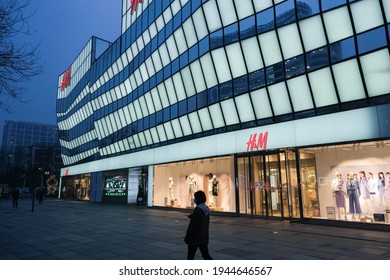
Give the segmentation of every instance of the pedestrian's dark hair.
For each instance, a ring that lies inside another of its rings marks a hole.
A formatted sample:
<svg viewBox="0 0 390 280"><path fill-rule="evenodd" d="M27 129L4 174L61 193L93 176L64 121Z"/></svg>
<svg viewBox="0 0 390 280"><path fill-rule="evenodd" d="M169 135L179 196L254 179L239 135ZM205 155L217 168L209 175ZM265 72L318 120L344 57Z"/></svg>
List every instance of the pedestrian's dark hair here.
<svg viewBox="0 0 390 280"><path fill-rule="evenodd" d="M194 196L196 200L196 204L205 203L206 201L206 196L204 192L200 190L196 192L195 192Z"/></svg>

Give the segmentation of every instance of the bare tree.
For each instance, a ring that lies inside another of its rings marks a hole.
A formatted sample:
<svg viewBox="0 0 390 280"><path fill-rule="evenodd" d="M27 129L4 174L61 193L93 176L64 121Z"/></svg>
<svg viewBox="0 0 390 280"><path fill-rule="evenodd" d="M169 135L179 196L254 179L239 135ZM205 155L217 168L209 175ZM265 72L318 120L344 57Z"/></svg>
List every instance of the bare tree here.
<svg viewBox="0 0 390 280"><path fill-rule="evenodd" d="M24 102L23 95L25 90L23 84L29 81L33 77L42 73L43 67L40 58L38 46L35 46L25 41L20 37L31 35L32 33L29 28L28 19L35 14L33 13L27 16L24 12L30 4L30 0L21 1L15 0L1 0L0 3L0 108L4 111L11 112L11 102L18 101Z"/></svg>

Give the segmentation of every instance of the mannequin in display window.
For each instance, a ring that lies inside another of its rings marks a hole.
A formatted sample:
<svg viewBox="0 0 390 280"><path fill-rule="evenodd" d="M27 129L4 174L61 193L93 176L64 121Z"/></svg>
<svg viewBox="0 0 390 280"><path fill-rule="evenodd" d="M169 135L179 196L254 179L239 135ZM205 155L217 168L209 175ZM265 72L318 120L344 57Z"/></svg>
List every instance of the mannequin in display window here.
<svg viewBox="0 0 390 280"><path fill-rule="evenodd" d="M385 205L387 209L390 208L390 172L386 172L385 177Z"/></svg>
<svg viewBox="0 0 390 280"><path fill-rule="evenodd" d="M365 171L360 171L359 174L359 183L361 195L361 197L364 207L363 206L364 213L368 213L371 212L370 201L371 203L370 196L370 192L369 187L368 180L366 176Z"/></svg>
<svg viewBox="0 0 390 280"><path fill-rule="evenodd" d="M208 175L208 193L209 205L212 206L213 206L214 202L213 195L213 182L214 180L213 175L214 174L210 173Z"/></svg>
<svg viewBox="0 0 390 280"><path fill-rule="evenodd" d="M373 175L372 172L368 172L368 183L370 198L373 205L377 204L376 203L376 195L378 191L378 182L375 180Z"/></svg>
<svg viewBox="0 0 390 280"><path fill-rule="evenodd" d="M213 176L212 191L212 195L216 197L218 196L219 186L218 188L219 183L216 178L216 175Z"/></svg>
<svg viewBox="0 0 390 280"><path fill-rule="evenodd" d="M383 172L379 172L378 175L377 187L378 189L378 198L380 207L384 207L386 205L385 198L385 177Z"/></svg>
<svg viewBox="0 0 390 280"><path fill-rule="evenodd" d="M196 182L192 176L188 176L189 182L190 180L189 185L189 198L191 206L193 206L193 200L194 194L196 190Z"/></svg>
<svg viewBox="0 0 390 280"><path fill-rule="evenodd" d="M173 179L171 176L168 180L169 196L170 205L173 205L174 203L175 198L174 191L174 184Z"/></svg>
<svg viewBox="0 0 390 280"><path fill-rule="evenodd" d="M359 180L358 180L353 172L349 172L348 175L346 184L347 186L347 192L349 199L349 213L353 213L352 218L355 219L355 214L358 214L359 219L361 215L360 201L359 203L360 189Z"/></svg>
<svg viewBox="0 0 390 280"><path fill-rule="evenodd" d="M338 210L338 218L341 219L341 208L343 208L345 220L347 219L346 208L346 204L345 202L347 195L343 187L344 183L344 180L342 179L342 175L338 172L335 173L336 178L332 180L332 184L333 198L334 196L336 202L336 206Z"/></svg>

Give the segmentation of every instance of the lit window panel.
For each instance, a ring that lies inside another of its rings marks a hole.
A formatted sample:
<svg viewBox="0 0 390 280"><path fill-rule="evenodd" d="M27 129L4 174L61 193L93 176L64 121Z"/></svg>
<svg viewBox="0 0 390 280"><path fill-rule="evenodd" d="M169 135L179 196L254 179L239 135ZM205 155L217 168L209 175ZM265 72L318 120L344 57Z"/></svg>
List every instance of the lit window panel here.
<svg viewBox="0 0 390 280"><path fill-rule="evenodd" d="M339 94L341 102L351 101L365 98L365 95L363 86L358 66L356 59L355 59L340 63L332 66L334 73L336 84Z"/></svg>
<svg viewBox="0 0 390 280"><path fill-rule="evenodd" d="M156 127L158 132L160 141L162 142L167 141L167 139L163 125L160 125Z"/></svg>
<svg viewBox="0 0 390 280"><path fill-rule="evenodd" d="M116 112L113 112L113 116L115 121L117 125L117 130L119 130L124 127L124 123L119 115L118 111L114 111Z"/></svg>
<svg viewBox="0 0 390 280"><path fill-rule="evenodd" d="M126 51L127 60L130 62L133 60L133 56L131 48L129 47Z"/></svg>
<svg viewBox="0 0 390 280"><path fill-rule="evenodd" d="M137 135L139 136L141 146L146 146L147 144L145 136L143 132L141 132Z"/></svg>
<svg viewBox="0 0 390 280"><path fill-rule="evenodd" d="M133 121L134 123L137 119L138 120L135 110L133 103L130 103L128 106L131 118Z"/></svg>
<svg viewBox="0 0 390 280"><path fill-rule="evenodd" d="M139 52L138 49L136 42L134 42L131 46L132 52L135 58L137 56Z"/></svg>
<svg viewBox="0 0 390 280"><path fill-rule="evenodd" d="M175 138L175 136L173 130L173 129L170 122L166 122L165 124L164 122L164 127L166 134L168 140L171 140Z"/></svg>
<svg viewBox="0 0 390 280"><path fill-rule="evenodd" d="M198 93L201 92L206 89L206 84L203 75L201 67L199 60L197 60L190 64L190 66L191 70L195 85L197 94Z"/></svg>
<svg viewBox="0 0 390 280"><path fill-rule="evenodd" d="M144 96L140 96L142 97L139 97L139 100L138 98L141 108L142 111L144 116L147 116L148 115L148 111L146 103Z"/></svg>
<svg viewBox="0 0 390 280"><path fill-rule="evenodd" d="M237 108L238 114L239 112L239 117L241 122L246 122L255 120L255 116L250 99L249 94L244 94L234 98Z"/></svg>
<svg viewBox="0 0 390 280"><path fill-rule="evenodd" d="M172 12L170 8L167 8L163 13L163 15L165 23L168 23L172 18Z"/></svg>
<svg viewBox="0 0 390 280"><path fill-rule="evenodd" d="M163 16L161 15L156 19L155 23L156 21L156 24L158 32L160 32L165 25L163 18Z"/></svg>
<svg viewBox="0 0 390 280"><path fill-rule="evenodd" d="M208 28L210 33L219 29L222 27L221 18L220 20L219 14L216 3L215 1L207 1L203 6L203 10L205 14L206 19Z"/></svg>
<svg viewBox="0 0 390 280"><path fill-rule="evenodd" d="M366 83L368 91L369 97L376 96L390 93L390 84L389 80L390 74L390 58L387 48L367 55L361 56L360 59Z"/></svg>
<svg viewBox="0 0 390 280"><path fill-rule="evenodd" d="M140 51L144 48L144 44L142 36L140 36L136 41L139 52Z"/></svg>
<svg viewBox="0 0 390 280"><path fill-rule="evenodd" d="M296 78L287 80L287 84L290 94L291 99L293 106L294 111L297 112L306 110L311 109L314 107L312 100L308 83L306 76L301 76Z"/></svg>
<svg viewBox="0 0 390 280"><path fill-rule="evenodd" d="M131 118L130 113L127 106L125 107L122 108L122 109L125 119L125 124L129 125L132 121Z"/></svg>
<svg viewBox="0 0 390 280"><path fill-rule="evenodd" d="M353 35L353 32L347 7L343 7L338 9L327 12L323 14L327 35L330 43L332 43L344 39Z"/></svg>
<svg viewBox="0 0 390 280"><path fill-rule="evenodd" d="M241 45L243 50L244 55L246 64L249 72L252 72L256 70L261 69L264 67L263 62L260 51L259 45L256 37L253 37L248 39L241 41Z"/></svg>
<svg viewBox="0 0 390 280"><path fill-rule="evenodd" d="M135 147L137 148L141 147L141 144L139 139L139 135L137 134L136 136L135 134L133 138Z"/></svg>
<svg viewBox="0 0 390 280"><path fill-rule="evenodd" d="M358 1L352 4L351 7L354 24L357 34L384 24L380 5L378 0L372 0L370 1ZM383 2L388 2L387 0Z"/></svg>
<svg viewBox="0 0 390 280"><path fill-rule="evenodd" d="M145 32L144 31L142 35L145 45L146 45L150 42L151 38L150 37L149 32L147 29Z"/></svg>
<svg viewBox="0 0 390 280"><path fill-rule="evenodd" d="M244 61L240 45L239 43L233 43L235 44L231 44L226 47L226 51L228 58L233 77L234 78L236 78L241 76L247 74L247 72Z"/></svg>
<svg viewBox="0 0 390 280"><path fill-rule="evenodd" d="M142 78L143 81L147 81L149 78L148 72L147 72L145 63L142 63L139 68Z"/></svg>
<svg viewBox="0 0 390 280"><path fill-rule="evenodd" d="M130 149L134 149L135 147L133 136L131 136L127 138L127 140L130 146Z"/></svg>
<svg viewBox="0 0 390 280"><path fill-rule="evenodd" d="M155 112L154 105L150 91L145 94L144 95L148 110L150 114L153 114Z"/></svg>
<svg viewBox="0 0 390 280"><path fill-rule="evenodd" d="M173 104L177 102L177 99L175 90L173 82L171 77L167 79L164 82L166 89L168 97L170 104Z"/></svg>
<svg viewBox="0 0 390 280"><path fill-rule="evenodd" d="M181 5L179 1L175 1L171 3L171 6L173 15L175 15L180 11L181 7Z"/></svg>
<svg viewBox="0 0 390 280"><path fill-rule="evenodd" d="M143 117L143 116L139 102L138 98L137 100L134 100L133 104L136 112L137 118L138 119L144 118Z"/></svg>
<svg viewBox="0 0 390 280"><path fill-rule="evenodd" d="M224 117L226 124L227 125L231 125L239 123L239 120L236 108L234 102L235 101L231 98L221 102L221 106Z"/></svg>
<svg viewBox="0 0 390 280"><path fill-rule="evenodd" d="M163 67L167 66L170 62L170 60L167 48L165 43L164 43L159 47L158 51L159 50L163 66Z"/></svg>
<svg viewBox="0 0 390 280"><path fill-rule="evenodd" d="M145 64L146 62L146 67L148 72L151 77L155 74L154 64L153 66L152 58L150 57L146 60Z"/></svg>
<svg viewBox="0 0 390 280"><path fill-rule="evenodd" d="M191 47L197 43L197 39L194 26L191 17L184 22L183 27L184 32L188 46Z"/></svg>
<svg viewBox="0 0 390 280"><path fill-rule="evenodd" d="M151 38L154 38L157 34L158 33L157 28L155 23L154 22L149 26L149 30Z"/></svg>
<svg viewBox="0 0 390 280"><path fill-rule="evenodd" d="M183 30L180 26L174 33L174 35L179 52L179 55L183 54L187 49L186 41L185 38Z"/></svg>
<svg viewBox="0 0 390 280"><path fill-rule="evenodd" d="M130 77L130 82L133 89L136 89L138 86L135 79L135 76L132 74Z"/></svg>
<svg viewBox="0 0 390 280"><path fill-rule="evenodd" d="M130 78L129 78L125 80L124 83L126 90L126 95L130 93L131 91L132 93L132 88L130 82Z"/></svg>
<svg viewBox="0 0 390 280"><path fill-rule="evenodd" d="M252 0L234 0L238 16L240 20L254 14L252 2Z"/></svg>
<svg viewBox="0 0 390 280"><path fill-rule="evenodd" d="M208 35L207 24L206 26L206 21L203 15L202 9L198 9L195 13L192 14L192 18L194 23L196 23L195 26L196 34L198 35L198 39L199 41L201 40Z"/></svg>
<svg viewBox="0 0 390 280"><path fill-rule="evenodd" d="M172 76L174 85L175 87L178 100L179 101L180 101L186 98L186 94L182 79L180 74L179 72Z"/></svg>
<svg viewBox="0 0 390 280"><path fill-rule="evenodd" d="M323 69L309 73L309 80L313 93L315 103L316 107L321 107L331 105L339 103L338 102L330 70L328 67Z"/></svg>
<svg viewBox="0 0 390 280"><path fill-rule="evenodd" d="M266 88L263 88L258 90L250 92L253 105L253 106L255 113L257 119L262 119L266 118L271 117L273 116L272 111L268 97L267 93L265 89Z"/></svg>
<svg viewBox="0 0 390 280"><path fill-rule="evenodd" d="M206 79L207 88L211 88L218 84L218 82L214 69L213 63L211 57L211 56L208 52L207 54L203 55L200 60L201 64L205 79Z"/></svg>
<svg viewBox="0 0 390 280"><path fill-rule="evenodd" d="M171 59L171 60L175 60L178 56L179 55L178 52L175 41L174 40L173 36L170 36L166 41L167 46Z"/></svg>
<svg viewBox="0 0 390 280"><path fill-rule="evenodd" d="M231 24L232 23L237 21L236 15L234 7L233 0L217 0L218 7L221 15L223 26L227 26Z"/></svg>
<svg viewBox="0 0 390 280"><path fill-rule="evenodd" d="M288 94L286 86L284 82L280 82L280 83L268 87L270 99L274 112L275 115L281 115L289 113L293 112L292 111Z"/></svg>
<svg viewBox="0 0 390 280"><path fill-rule="evenodd" d="M210 115L208 109L209 108L204 108L198 111L198 112L200 120L203 130L204 131L212 130L213 128L213 127Z"/></svg>
<svg viewBox="0 0 390 280"><path fill-rule="evenodd" d="M180 124L178 119L175 119L171 121L172 127L176 138L178 138L183 137L183 133L181 129Z"/></svg>
<svg viewBox="0 0 390 280"><path fill-rule="evenodd" d="M220 48L212 51L212 55L217 74L219 82L220 83L222 83L232 79L229 69L229 65L226 56L224 48Z"/></svg>
<svg viewBox="0 0 390 280"><path fill-rule="evenodd" d="M162 64L159 54L158 50L157 49L154 53L153 51L152 57L155 68L155 71L158 72L163 68Z"/></svg>
<svg viewBox="0 0 390 280"><path fill-rule="evenodd" d="M144 133L146 140L146 141L148 145L152 145L153 143L153 141L152 136L150 130L146 130Z"/></svg>
<svg viewBox="0 0 390 280"><path fill-rule="evenodd" d="M154 127L150 129L150 130L152 137L154 143L158 143L160 142L157 129L155 128L157 127Z"/></svg>
<svg viewBox="0 0 390 280"><path fill-rule="evenodd" d="M158 111L160 111L162 109L162 105L160 99L157 89L158 88L153 88L151 91L152 100L153 100L155 106L155 110Z"/></svg>
<svg viewBox="0 0 390 280"><path fill-rule="evenodd" d="M186 91L187 97L193 96L196 93L190 70L188 65L181 71L182 77Z"/></svg>
<svg viewBox="0 0 390 280"><path fill-rule="evenodd" d="M125 139L123 139L123 144L126 151L129 151L130 150L130 146L127 138Z"/></svg>
<svg viewBox="0 0 390 280"><path fill-rule="evenodd" d="M179 118L180 122L183 132L184 136L187 136L192 134L192 132L189 120L187 116L185 116L187 115L183 116Z"/></svg>
<svg viewBox="0 0 390 280"><path fill-rule="evenodd" d="M214 127L215 128L217 128L225 126L224 119L223 121L223 116L219 103L217 103L209 107L209 110Z"/></svg>
<svg viewBox="0 0 390 280"><path fill-rule="evenodd" d="M170 105L169 102L168 97L166 92L165 87L163 83L161 83L157 86L159 94L162 104L163 108L165 108L169 106Z"/></svg>
<svg viewBox="0 0 390 280"><path fill-rule="evenodd" d="M273 6L272 0L253 0L253 1L255 8L256 13L257 13L270 7Z"/></svg>
<svg viewBox="0 0 390 280"><path fill-rule="evenodd" d="M191 125L193 133L197 133L202 132L201 124L200 123L197 112L194 112L188 115Z"/></svg>
<svg viewBox="0 0 390 280"><path fill-rule="evenodd" d="M258 36L260 43L261 49L263 53L263 55L265 66L269 66L277 63L282 61L282 58L277 38L276 33L275 31L269 31L269 32L262 34Z"/></svg>
<svg viewBox="0 0 390 280"><path fill-rule="evenodd" d="M303 53L303 51L299 35L298 29L296 24L294 23L295 24L290 24L286 26L279 28L278 31L280 42L282 49L284 59L288 59L299 55Z"/></svg>

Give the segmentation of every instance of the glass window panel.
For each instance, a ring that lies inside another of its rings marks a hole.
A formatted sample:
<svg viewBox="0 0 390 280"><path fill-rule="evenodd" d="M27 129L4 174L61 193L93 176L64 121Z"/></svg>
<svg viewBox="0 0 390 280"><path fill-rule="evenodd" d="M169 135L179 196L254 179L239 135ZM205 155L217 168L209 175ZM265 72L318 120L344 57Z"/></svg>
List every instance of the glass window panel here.
<svg viewBox="0 0 390 280"><path fill-rule="evenodd" d="M150 42L151 38L150 37L149 32L147 29L144 33L143 31L143 36L142 34L144 41L145 45L146 45Z"/></svg>
<svg viewBox="0 0 390 280"><path fill-rule="evenodd" d="M238 23L235 23L228 26L227 26L223 29L224 35L224 43L225 45L238 41Z"/></svg>
<svg viewBox="0 0 390 280"><path fill-rule="evenodd" d="M341 63L337 64L332 67L333 69L337 87L341 101L344 102L365 98L365 94L360 74L358 66L356 59L354 59Z"/></svg>
<svg viewBox="0 0 390 280"><path fill-rule="evenodd" d="M163 142L167 140L167 139L163 125L160 125L156 127L157 129L160 141Z"/></svg>
<svg viewBox="0 0 390 280"><path fill-rule="evenodd" d="M305 64L304 55L299 55L301 56L294 57L285 61L285 72L286 78L288 78L296 76L304 73L305 71Z"/></svg>
<svg viewBox="0 0 390 280"><path fill-rule="evenodd" d="M194 26L191 18L190 18L184 22L183 27L188 46L191 47L195 44L197 43L197 39Z"/></svg>
<svg viewBox="0 0 390 280"><path fill-rule="evenodd" d="M164 10L163 15L165 23L168 23L172 18L172 13L170 8L166 9L165 8L165 12Z"/></svg>
<svg viewBox="0 0 390 280"><path fill-rule="evenodd" d="M360 57L361 62L369 96L376 96L390 93L390 85L389 81L390 73L390 57L387 49L385 49L366 55Z"/></svg>
<svg viewBox="0 0 390 280"><path fill-rule="evenodd" d="M243 76L237 78L233 80L234 95L239 95L248 92L248 77L247 75L243 75Z"/></svg>
<svg viewBox="0 0 390 280"><path fill-rule="evenodd" d="M173 83L172 78L169 78L165 80L164 83L166 87L167 92L170 104L173 104L177 102L177 99L174 86Z"/></svg>
<svg viewBox="0 0 390 280"><path fill-rule="evenodd" d="M256 37L255 37L241 41L242 47L243 50L246 63L249 72L253 72L254 71L260 69L264 67L260 51L258 42Z"/></svg>
<svg viewBox="0 0 390 280"><path fill-rule="evenodd" d="M171 121L172 127L176 138L178 138L183 137L183 133L178 119L175 119Z"/></svg>
<svg viewBox="0 0 390 280"><path fill-rule="evenodd" d="M196 32L199 40L203 39L208 33L207 27L204 16L203 15L202 9L199 9L192 15L193 21L195 24L196 22L195 26Z"/></svg>
<svg viewBox="0 0 390 280"><path fill-rule="evenodd" d="M302 19L312 15L314 14L318 14L320 10L319 7L319 0L300 0L296 5L297 9L298 19Z"/></svg>
<svg viewBox="0 0 390 280"><path fill-rule="evenodd" d="M160 71L162 68L162 64L159 54L158 50L156 50L152 55L153 62L156 69L156 72Z"/></svg>
<svg viewBox="0 0 390 280"><path fill-rule="evenodd" d="M359 50L359 54L361 54L367 52L386 46L387 42L386 37L385 27L381 27L376 29L375 29L365 33L361 34L357 37Z"/></svg>
<svg viewBox="0 0 390 280"><path fill-rule="evenodd" d="M218 84L218 82L211 57L212 56L208 53L201 57L200 62L201 60L201 65L203 70L205 79L206 79L206 83L208 88L211 88Z"/></svg>
<svg viewBox="0 0 390 280"><path fill-rule="evenodd" d="M330 70L329 68L325 68L314 72L309 73L309 79L313 94L316 107L321 107L331 105L339 103L338 102Z"/></svg>
<svg viewBox="0 0 390 280"><path fill-rule="evenodd" d="M232 85L232 81L230 80L224 83L220 84L220 100L223 100L232 97L233 93Z"/></svg>
<svg viewBox="0 0 390 280"><path fill-rule="evenodd" d="M336 7L342 5L346 3L346 0L323 0L322 3L322 10L325 11Z"/></svg>
<svg viewBox="0 0 390 280"><path fill-rule="evenodd" d="M309 51L320 47L326 45L326 40L322 24L321 18L320 16L316 16L300 21L299 23L302 36L304 45L306 51Z"/></svg>
<svg viewBox="0 0 390 280"><path fill-rule="evenodd" d="M272 65L282 61L282 58L277 38L276 33L275 31L272 31L265 33L258 36L259 38L260 44L263 54L264 61L266 66Z"/></svg>
<svg viewBox="0 0 390 280"><path fill-rule="evenodd" d="M251 100L250 99L249 94L244 94L237 97L235 97L236 104L240 119L241 122L246 122L255 120L255 116L254 112L252 108Z"/></svg>
<svg viewBox="0 0 390 280"><path fill-rule="evenodd" d="M196 93L194 84L192 80L191 72L190 71L189 66L188 66L181 70L182 77L186 91L187 95L187 97L193 96Z"/></svg>
<svg viewBox="0 0 390 280"><path fill-rule="evenodd" d="M163 18L163 16L161 15L156 19L155 23L156 22L158 32L161 31L165 24Z"/></svg>
<svg viewBox="0 0 390 280"><path fill-rule="evenodd" d="M225 126L221 109L219 103L209 106L209 110L212 120L214 127L214 128L218 128L223 127Z"/></svg>
<svg viewBox="0 0 390 280"><path fill-rule="evenodd" d="M207 1L203 6L203 10L207 21L207 25L209 29L210 34L211 33L221 28L222 26L221 19L220 19L218 10L215 1Z"/></svg>
<svg viewBox="0 0 390 280"><path fill-rule="evenodd" d="M157 88L158 88L159 95L162 103L163 108L165 108L169 106L170 105L169 102L168 97L166 92L165 87L163 83L160 83Z"/></svg>
<svg viewBox="0 0 390 280"><path fill-rule="evenodd" d="M211 123L211 118L209 113L208 108L204 108L198 111L198 112L201 124L202 124L203 131L205 131L212 130L213 128L212 121Z"/></svg>
<svg viewBox="0 0 390 280"><path fill-rule="evenodd" d="M180 122L183 132L184 136L187 136L192 134L191 127L187 116L183 116L179 118Z"/></svg>
<svg viewBox="0 0 390 280"><path fill-rule="evenodd" d="M329 65L328 56L328 50L325 46L325 48L321 48L316 50L310 51L312 52L307 53L306 57L307 69L309 71L313 71L319 68Z"/></svg>
<svg viewBox="0 0 390 280"><path fill-rule="evenodd" d="M138 98L137 100L136 100L133 102L135 110L137 115L137 119L139 119L143 118L143 116L139 102Z"/></svg>
<svg viewBox="0 0 390 280"><path fill-rule="evenodd" d="M289 89L291 99L293 106L295 112L311 109L314 107L312 100L308 83L306 76L301 76L296 78L287 80L287 84Z"/></svg>
<svg viewBox="0 0 390 280"><path fill-rule="evenodd" d="M221 103L221 107L223 112L226 125L231 125L239 123L239 121L237 111L235 107L234 101L233 99L229 99L222 102Z"/></svg>
<svg viewBox="0 0 390 280"><path fill-rule="evenodd" d="M176 73L173 77L172 76L176 91L176 92L178 99L178 101L180 101L186 98L186 94L185 90L180 73Z"/></svg>
<svg viewBox="0 0 390 280"><path fill-rule="evenodd" d="M243 39L254 36L256 33L256 29L255 16L251 16L240 21L239 28L240 26L240 38Z"/></svg>
<svg viewBox="0 0 390 280"><path fill-rule="evenodd" d="M358 1L352 4L351 7L355 27L357 34L365 31L376 27L384 24L381 10L380 5L378 0L372 0L370 1ZM387 0L382 2L388 2Z"/></svg>
<svg viewBox="0 0 390 280"><path fill-rule="evenodd" d="M283 80L284 80L284 71L285 73L283 62L281 62L274 65L270 66L266 68L266 77L268 86L270 84L271 84L279 82Z"/></svg>
<svg viewBox="0 0 390 280"><path fill-rule="evenodd" d="M217 0L219 9L222 19L223 26L226 26L232 23L237 21L236 15L233 3L233 0Z"/></svg>
<svg viewBox="0 0 390 280"><path fill-rule="evenodd" d="M275 11L276 21L277 27L283 26L296 21L295 14L295 1L289 0L291 1L285 1L283 0L281 4L277 5L275 5Z"/></svg>
<svg viewBox="0 0 390 280"><path fill-rule="evenodd" d="M160 99L159 94L157 90L157 88L153 88L151 91L151 95L155 106L156 111L160 111L162 109L162 105Z"/></svg>
<svg viewBox="0 0 390 280"><path fill-rule="evenodd" d="M192 112L194 113L189 114L189 116L188 116L190 121L193 133L197 133L202 132L202 128L199 120L197 112Z"/></svg>
<svg viewBox="0 0 390 280"><path fill-rule="evenodd" d="M252 4L252 0L234 0L238 16L240 20L254 14L253 6Z"/></svg>
<svg viewBox="0 0 390 280"><path fill-rule="evenodd" d="M157 34L157 29L155 23L153 23L149 26L149 30L151 38L154 38Z"/></svg>
<svg viewBox="0 0 390 280"><path fill-rule="evenodd" d="M147 104L149 113L152 114L155 112L154 107L154 106L150 92L148 92L144 95L146 103Z"/></svg>
<svg viewBox="0 0 390 280"><path fill-rule="evenodd" d="M131 117L129 112L128 107L124 107L122 110L124 114L125 120L125 124L127 124L127 125L131 123L132 121L131 122Z"/></svg>
<svg viewBox="0 0 390 280"><path fill-rule="evenodd" d="M142 96L139 98L139 102L144 116L150 115L149 114L146 103L144 96Z"/></svg>
<svg viewBox="0 0 390 280"><path fill-rule="evenodd" d="M272 6L273 6L272 0L253 0L254 5L255 7L256 13L260 11L264 10Z"/></svg>
<svg viewBox="0 0 390 280"><path fill-rule="evenodd" d="M337 41L352 36L353 32L347 7L344 7L324 13L323 16L328 37L330 44Z"/></svg>
<svg viewBox="0 0 390 280"><path fill-rule="evenodd" d="M175 41L173 36L170 36L166 41L166 42L168 49L171 60L173 60L177 58L179 54L178 53L178 52Z"/></svg>
<svg viewBox="0 0 390 280"><path fill-rule="evenodd" d="M221 29L210 34L210 49L216 49L223 46L223 30Z"/></svg>
<svg viewBox="0 0 390 280"><path fill-rule="evenodd" d="M154 143L158 143L160 142L157 130L155 127L151 128L150 130L152 137Z"/></svg>
<svg viewBox="0 0 390 280"><path fill-rule="evenodd" d="M268 87L270 97L272 105L275 115L281 115L293 112L290 103L286 86L284 82L282 82Z"/></svg>
<svg viewBox="0 0 390 280"><path fill-rule="evenodd" d="M256 117L257 119L261 119L273 116L272 111L267 93L265 89L264 88L252 92L250 93L253 104L253 109L254 107Z"/></svg>
<svg viewBox="0 0 390 280"><path fill-rule="evenodd" d="M242 54L241 48L239 43L236 43L226 46L226 50L231 68L232 73L234 78L241 76L247 73L244 61Z"/></svg>
<svg viewBox="0 0 390 280"><path fill-rule="evenodd" d="M140 142L141 147L142 146L146 146L147 142L146 144L146 139L144 133L142 132L138 134Z"/></svg>
<svg viewBox="0 0 390 280"><path fill-rule="evenodd" d="M174 34L178 48L179 52L180 55L184 53L187 49L187 47L184 35L183 29L180 26L180 28L176 30Z"/></svg>
<svg viewBox="0 0 390 280"><path fill-rule="evenodd" d="M153 143L152 136L150 130L146 130L145 132L144 130L144 136L145 134L146 141L148 145L152 145ZM128 150L127 148L126 150Z"/></svg>
<svg viewBox="0 0 390 280"><path fill-rule="evenodd" d="M193 78L195 83L196 91L196 92L200 93L199 92L206 90L206 85L203 75L201 67L199 60L197 60L190 64L190 66L192 73Z"/></svg>
<svg viewBox="0 0 390 280"><path fill-rule="evenodd" d="M260 33L264 33L268 31L273 30L275 27L274 12L274 8L271 8L269 9L257 14L256 16L257 24L257 32Z"/></svg>
<svg viewBox="0 0 390 280"><path fill-rule="evenodd" d="M134 75L136 79L137 84L140 85L143 83L143 82L140 71L138 70L140 69L138 69L134 71Z"/></svg>
<svg viewBox="0 0 390 280"><path fill-rule="evenodd" d="M382 1L382 6L383 4L386 15L387 22L390 22L390 1Z"/></svg>
<svg viewBox="0 0 390 280"><path fill-rule="evenodd" d="M140 66L140 70L143 81L147 81L149 78L149 77L148 73L146 69L146 64L144 63L143 62Z"/></svg>
<svg viewBox="0 0 390 280"><path fill-rule="evenodd" d="M347 39L334 43L330 45L330 52L331 62L334 63L351 57L356 55L356 51L354 38L352 37Z"/></svg>
<svg viewBox="0 0 390 280"><path fill-rule="evenodd" d="M226 82L226 81L231 80L231 75L229 69L229 65L226 57L225 50L222 48L212 51L212 55L218 78L220 84L221 83Z"/></svg>
<svg viewBox="0 0 390 280"><path fill-rule="evenodd" d="M299 34L298 29L296 24L291 24L289 25L288 25L278 29L278 31L280 42L282 48L284 59L288 59L295 56L299 55L303 53L303 51Z"/></svg>
<svg viewBox="0 0 390 280"><path fill-rule="evenodd" d="M175 138L175 136L173 130L173 129L170 122L167 122L163 124L165 129L166 135L168 140L171 140Z"/></svg>
<svg viewBox="0 0 390 280"><path fill-rule="evenodd" d="M168 65L170 62L170 60L167 48L165 43L164 43L159 47L158 51L159 50L162 62L164 67Z"/></svg>
<svg viewBox="0 0 390 280"><path fill-rule="evenodd" d="M152 59L150 56L146 61L146 67L148 72L150 76L153 76L155 74L155 70L153 64Z"/></svg>

